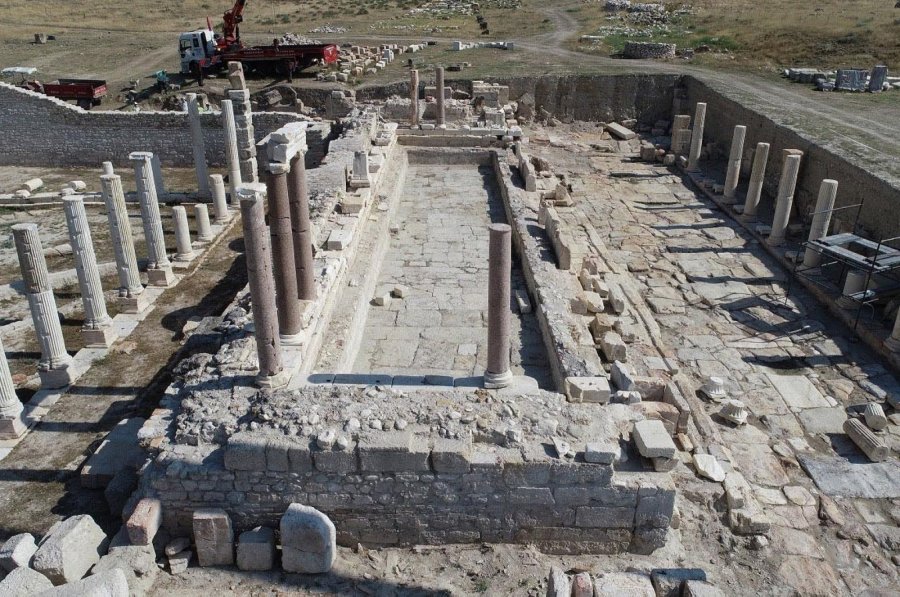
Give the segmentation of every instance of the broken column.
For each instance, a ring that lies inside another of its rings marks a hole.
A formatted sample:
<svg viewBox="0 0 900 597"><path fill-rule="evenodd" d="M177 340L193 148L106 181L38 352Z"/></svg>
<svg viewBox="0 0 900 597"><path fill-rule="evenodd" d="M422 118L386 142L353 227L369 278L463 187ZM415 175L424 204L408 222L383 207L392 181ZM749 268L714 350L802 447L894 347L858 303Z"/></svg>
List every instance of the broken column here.
<svg viewBox="0 0 900 597"><path fill-rule="evenodd" d="M231 202L236 202L237 193L236 190L242 183L240 164L238 156L238 146L233 106L231 100L223 100L221 104L224 135L225 152L229 181Z"/></svg>
<svg viewBox="0 0 900 597"><path fill-rule="evenodd" d="M139 313L148 305L141 282L135 252L131 229L120 176L112 174L101 176L102 193L106 208L119 281L118 298L119 311L126 313Z"/></svg>
<svg viewBox="0 0 900 597"><path fill-rule="evenodd" d="M207 205L202 203L198 203L194 205L194 212L197 231L197 238L199 242L209 242L213 240L213 236Z"/></svg>
<svg viewBox="0 0 900 597"><path fill-rule="evenodd" d="M781 245L785 240L789 218L801 160L801 154L793 153L785 156L784 163L778 189L775 208L775 213L770 233L766 241L771 246Z"/></svg>
<svg viewBox="0 0 900 597"><path fill-rule="evenodd" d="M150 285L165 287L170 285L174 280L171 264L166 253L165 242L155 185L152 175L152 162L153 154L148 152L133 152L128 156L134 165L138 199L140 204L143 225L148 251L148 262L147 267L148 281Z"/></svg>
<svg viewBox="0 0 900 597"><path fill-rule="evenodd" d="M703 134L705 122L705 118L707 103L697 103L696 106L691 136L691 143L688 164L688 170L694 172L699 170L698 165L702 148Z"/></svg>
<svg viewBox="0 0 900 597"><path fill-rule="evenodd" d="M298 344L303 325L300 304L297 298L297 284L288 193L287 176L289 165L277 162L269 162L267 166L267 180L266 184L269 207L269 226L275 285L279 330L282 344Z"/></svg>
<svg viewBox="0 0 900 597"><path fill-rule="evenodd" d="M843 430L869 459L874 462L880 462L886 460L890 455L890 449L884 441L868 428L858 419L846 419L843 425Z"/></svg>
<svg viewBox="0 0 900 597"><path fill-rule="evenodd" d="M488 359L484 379L484 386L491 389L506 387L512 382L512 374L510 368L510 311L511 289L511 227L506 224L490 224L489 229L488 347Z"/></svg>
<svg viewBox="0 0 900 597"><path fill-rule="evenodd" d="M64 210L70 241L75 259L76 270L84 311L84 323L81 331L86 348L105 348L110 346L116 338L116 333L106 307L98 266L82 196L70 196L63 199Z"/></svg>
<svg viewBox="0 0 900 597"><path fill-rule="evenodd" d="M272 388L285 385L287 381L284 376L278 327L275 284L273 278L270 240L266 230L264 204L266 192L265 185L254 183L246 183L238 188L244 235L246 265L251 296L251 309L253 318L259 368L256 380L259 386Z"/></svg>
<svg viewBox="0 0 900 597"><path fill-rule="evenodd" d="M196 93L187 93L187 104L191 133L195 170L198 186L198 193L202 196L208 196L210 191L208 181L208 175L205 145L198 101Z"/></svg>
<svg viewBox="0 0 900 597"><path fill-rule="evenodd" d="M103 161L102 164L102 175L110 175L114 174L114 167L111 161Z"/></svg>
<svg viewBox="0 0 900 597"><path fill-rule="evenodd" d="M416 126L419 124L419 104L418 100L419 86L419 75L418 70L412 69L410 72L410 91L409 89L411 103L410 108L410 126Z"/></svg>
<svg viewBox="0 0 900 597"><path fill-rule="evenodd" d="M252 112L250 100L250 92L246 89L233 89L228 91L228 96L232 103L237 143L239 164L242 181L259 182L256 154L256 145L254 129L252 122Z"/></svg>
<svg viewBox="0 0 900 597"><path fill-rule="evenodd" d="M216 223L223 224L231 218L228 207L223 177L218 174L209 175L209 185L212 197L213 210Z"/></svg>
<svg viewBox="0 0 900 597"><path fill-rule="evenodd" d="M826 236L830 224L830 220L836 197L839 182L829 179L824 179L821 184L810 231L807 241L814 241ZM808 246L804 255L803 266L807 268L816 268L821 262L821 253Z"/></svg>
<svg viewBox="0 0 900 597"><path fill-rule="evenodd" d="M67 353L54 296L38 231L38 225L31 223L12 225L12 231L35 330L42 354L38 366L42 387L49 389L60 388L70 385L77 377L71 356Z"/></svg>
<svg viewBox="0 0 900 597"><path fill-rule="evenodd" d="M749 185L742 214L741 219L745 221L751 221L755 219L757 212L762 190L770 145L762 142L757 144L754 157Z"/></svg>
<svg viewBox="0 0 900 597"><path fill-rule="evenodd" d="M732 204L736 202L735 196L740 176L744 142L746 134L746 126L740 125L734 127L733 135L723 194L726 203Z"/></svg>
<svg viewBox="0 0 900 597"><path fill-rule="evenodd" d="M28 429L22 415L23 406L16 394L8 363L2 343L0 341L0 439L15 439L21 436Z"/></svg>
<svg viewBox="0 0 900 597"><path fill-rule="evenodd" d="M445 126L445 98L444 67L436 67L435 75L436 77L436 124L439 128Z"/></svg>
<svg viewBox="0 0 900 597"><path fill-rule="evenodd" d="M184 262L188 262L192 260L194 256L186 211L183 206L176 206L172 208L176 245L176 253L174 257L174 261Z"/></svg>
<svg viewBox="0 0 900 597"><path fill-rule="evenodd" d="M850 309L856 307L858 303L852 296L864 291L867 283L867 272L860 270L849 270L846 274L842 294L836 301L837 305L845 309Z"/></svg>

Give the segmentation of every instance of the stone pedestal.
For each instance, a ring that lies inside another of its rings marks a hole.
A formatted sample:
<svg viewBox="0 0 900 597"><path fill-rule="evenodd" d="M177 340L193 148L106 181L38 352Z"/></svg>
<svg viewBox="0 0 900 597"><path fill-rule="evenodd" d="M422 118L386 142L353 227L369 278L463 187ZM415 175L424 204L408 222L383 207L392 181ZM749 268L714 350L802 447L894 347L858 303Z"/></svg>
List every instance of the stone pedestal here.
<svg viewBox="0 0 900 597"><path fill-rule="evenodd" d="M410 72L410 89L409 89L411 105L410 110L410 126L416 126L419 124L419 102L418 98L419 90L419 75L418 70L412 69Z"/></svg>
<svg viewBox="0 0 900 597"><path fill-rule="evenodd" d="M23 408L21 401L17 397L2 342L0 342L0 439L15 439L22 436L27 431L27 426L22 416Z"/></svg>
<svg viewBox="0 0 900 597"><path fill-rule="evenodd" d="M445 87L444 76L444 67L436 67L435 73L436 81L436 89L437 93L436 98L436 107L437 111L436 116L436 125L439 127L445 126L445 104L444 91Z"/></svg>
<svg viewBox="0 0 900 597"><path fill-rule="evenodd" d="M866 272L859 270L849 270L846 275L841 297L838 298L836 302L841 308L848 309L854 308L860 304L849 297L852 295L861 292L865 289L867 277Z"/></svg>
<svg viewBox="0 0 900 597"><path fill-rule="evenodd" d="M311 229L307 185L304 158L304 154L300 152L290 160L290 171L288 175L288 184L291 221L297 283L297 295L300 300L315 301L316 295L312 231Z"/></svg>
<svg viewBox="0 0 900 597"><path fill-rule="evenodd" d="M12 231L35 330L42 354L38 367L43 389L61 388L70 385L78 376L74 369L72 357L66 351L63 335L39 235L37 224L14 224Z"/></svg>
<svg viewBox="0 0 900 597"><path fill-rule="evenodd" d="M236 190L242 183L242 178L238 153L238 146L233 107L231 100L223 100L221 104L225 149L225 154L228 173L229 185L231 201L236 203Z"/></svg>
<svg viewBox="0 0 900 597"><path fill-rule="evenodd" d="M190 124L195 171L198 185L198 193L202 196L209 196L208 174L206 158L205 141L204 139L197 95L193 93L187 93L187 105Z"/></svg>
<svg viewBox="0 0 900 597"><path fill-rule="evenodd" d="M199 242L209 242L213 240L213 234L209 217L207 205L202 203L199 203L194 205L195 220L197 228L197 238Z"/></svg>
<svg viewBox="0 0 900 597"><path fill-rule="evenodd" d="M699 170L699 161L702 148L703 136L707 104L705 103L697 103L696 106L691 136L691 143L688 164L688 171L695 172Z"/></svg>
<svg viewBox="0 0 900 597"><path fill-rule="evenodd" d="M511 226L504 224L490 224L489 229L489 271L488 324L488 359L484 379L484 386L491 389L506 387L512 382L512 374L510 368L510 311L511 289Z"/></svg>
<svg viewBox="0 0 900 597"><path fill-rule="evenodd" d="M821 183L811 227L807 241L814 241L826 236L835 202L838 185L837 180L825 179ZM808 246L804 252L803 267L812 268L818 267L821 261L821 253Z"/></svg>
<svg viewBox="0 0 900 597"><path fill-rule="evenodd" d="M84 311L84 323L82 333L86 347L108 348L117 337L111 318L107 311L98 266L82 196L71 196L63 199L64 210L71 244L75 260L76 269Z"/></svg>
<svg viewBox="0 0 900 597"><path fill-rule="evenodd" d="M165 242L155 184L152 174L152 166L153 154L148 152L134 152L128 156L134 166L138 199L140 204L143 226L148 249L148 260L147 271L149 284L155 286L166 287L174 283L174 275L166 251Z"/></svg>
<svg viewBox="0 0 900 597"><path fill-rule="evenodd" d="M119 282L118 297L119 311L126 313L138 313L143 311L148 304L140 278L129 219L120 176L112 174L101 176L102 193L106 208L110 231L111 241L114 251Z"/></svg>
<svg viewBox="0 0 900 597"><path fill-rule="evenodd" d="M781 245L785 240L788 223L802 155L790 154L785 157L776 200L775 213L770 233L766 241L771 246Z"/></svg>
<svg viewBox="0 0 900 597"><path fill-rule="evenodd" d="M354 157L349 185L351 189L363 188L367 188L371 186L371 181L369 173L368 153L364 150L354 152Z"/></svg>
<svg viewBox="0 0 900 597"><path fill-rule="evenodd" d="M287 181L288 165L270 161L267 168L267 189L269 209L269 223L278 315L279 330L282 344L300 344L300 334L303 327L300 303L297 297L297 284Z"/></svg>
<svg viewBox="0 0 900 597"><path fill-rule="evenodd" d="M176 241L176 253L174 257L174 261L186 262L191 261L194 257L194 253L190 236L190 232L188 220L185 208L182 206L174 206L172 211Z"/></svg>
<svg viewBox="0 0 900 597"><path fill-rule="evenodd" d="M209 182L212 198L213 211L216 223L223 224L230 220L231 214L229 211L225 190L224 180L222 176L218 174L209 175Z"/></svg>
<svg viewBox="0 0 900 597"><path fill-rule="evenodd" d="M677 156L685 155L689 153L691 141L691 131L690 127L691 115L676 115L673 120L671 139L671 151Z"/></svg>
<svg viewBox="0 0 900 597"><path fill-rule="evenodd" d="M239 164L242 180L254 182L259 182L256 157L257 153L254 128L252 122L252 112L250 100L250 92L246 89L233 89L228 91L228 96L232 103L236 130Z"/></svg>
<svg viewBox="0 0 900 597"><path fill-rule="evenodd" d="M240 201L245 247L245 254L251 298L251 308L254 324L254 334L256 341L259 366L257 381L258 386L271 388L286 385L288 381L283 369L281 346L278 330L275 283L272 271L272 261L270 241L266 230L264 204L266 192L264 184L248 183L238 188L238 196Z"/></svg>
<svg viewBox="0 0 900 597"><path fill-rule="evenodd" d="M736 201L736 192L739 181L743 152L744 142L746 134L746 127L738 124L734 129L727 170L723 194L725 203L733 205Z"/></svg>
<svg viewBox="0 0 900 597"><path fill-rule="evenodd" d="M757 143L753 162L750 181L741 218L744 221L751 221L755 220L761 195L765 174L770 145L767 143Z"/></svg>

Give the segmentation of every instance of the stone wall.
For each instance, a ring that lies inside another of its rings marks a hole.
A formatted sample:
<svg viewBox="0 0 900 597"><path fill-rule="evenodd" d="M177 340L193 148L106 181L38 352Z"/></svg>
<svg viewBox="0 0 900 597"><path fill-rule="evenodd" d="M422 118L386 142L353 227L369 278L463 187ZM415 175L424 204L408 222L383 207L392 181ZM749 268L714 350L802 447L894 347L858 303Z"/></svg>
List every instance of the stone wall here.
<svg viewBox="0 0 900 597"><path fill-rule="evenodd" d="M659 59L674 58L676 54L676 45L669 43L645 42L626 42L623 51L623 57L633 59Z"/></svg>
<svg viewBox="0 0 900 597"><path fill-rule="evenodd" d="M131 112L94 110L86 111L74 105L0 82L0 165L68 167L79 166L96 167L108 160L119 166L129 166L127 155L133 151L150 151L158 155L165 165L190 167L193 163L191 137L187 112ZM208 162L212 165L224 165L223 131L219 111L202 114ZM266 112L253 115L256 136L260 139L271 131L300 118L296 113ZM330 124L312 124L308 130L308 166L314 166L324 153Z"/></svg>
<svg viewBox="0 0 900 597"><path fill-rule="evenodd" d="M687 92L687 101L683 103L682 113L692 113L695 102L706 102L708 106L703 138L706 144L715 143L718 149L715 154L720 157L727 157L734 126L743 124L747 127L745 143L745 164L752 160L751 152L759 141L771 144L765 180L765 192L771 196L775 195L782 167L782 149L801 149L804 153L800 170L791 223L801 222L799 216L813 212L821 181L827 177L839 181L836 207L856 205L864 202L859 222L873 239L894 237L900 229L900 212L895 207L900 204L900 182L887 180L871 172L851 156L841 155L758 112L725 96L698 79L688 76L682 80ZM848 227L853 225L856 209L850 209L834 213L834 218L842 220Z"/></svg>

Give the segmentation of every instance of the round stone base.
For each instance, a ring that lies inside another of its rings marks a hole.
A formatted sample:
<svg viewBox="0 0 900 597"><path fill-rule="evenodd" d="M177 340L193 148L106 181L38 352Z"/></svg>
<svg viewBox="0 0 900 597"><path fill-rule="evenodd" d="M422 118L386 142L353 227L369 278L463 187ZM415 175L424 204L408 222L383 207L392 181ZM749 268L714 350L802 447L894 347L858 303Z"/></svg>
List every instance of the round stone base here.
<svg viewBox="0 0 900 597"><path fill-rule="evenodd" d="M504 373L497 373L485 372L484 377L484 387L487 389L498 389L506 387L510 385L513 379L513 375L508 368Z"/></svg>

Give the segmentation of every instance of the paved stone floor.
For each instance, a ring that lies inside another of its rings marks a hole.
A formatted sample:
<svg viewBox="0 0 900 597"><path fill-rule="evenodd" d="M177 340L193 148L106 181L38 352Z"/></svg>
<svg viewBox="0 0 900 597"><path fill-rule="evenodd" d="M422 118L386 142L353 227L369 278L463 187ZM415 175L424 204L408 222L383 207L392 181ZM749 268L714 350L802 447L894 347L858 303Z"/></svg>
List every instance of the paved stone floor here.
<svg viewBox="0 0 900 597"><path fill-rule="evenodd" d="M450 375L458 378L482 375L486 364L488 281L488 224L506 221L492 168L486 166L466 165L411 165L393 224L398 230L393 235L378 278L377 294L388 292L397 285L405 286L407 293L402 299L393 298L388 306L370 305L363 340L354 367L354 373L378 373L398 375ZM551 383L537 321L533 314L522 315L513 310L513 374L534 376L543 387ZM514 290L525 288L521 272L514 266Z"/></svg>

